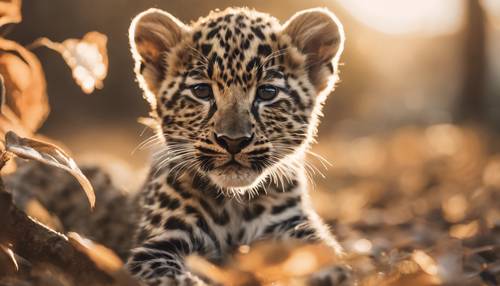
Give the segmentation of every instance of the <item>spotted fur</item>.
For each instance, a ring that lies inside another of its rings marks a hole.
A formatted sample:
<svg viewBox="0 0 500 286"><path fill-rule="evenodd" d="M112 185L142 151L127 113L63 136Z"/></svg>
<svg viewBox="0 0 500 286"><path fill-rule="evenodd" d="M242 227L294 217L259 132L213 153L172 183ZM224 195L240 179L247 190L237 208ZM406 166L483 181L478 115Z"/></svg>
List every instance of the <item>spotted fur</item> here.
<svg viewBox="0 0 500 286"><path fill-rule="evenodd" d="M337 79L337 63L343 48L344 37L342 26L332 13L325 9L313 9L299 12L282 25L270 15L243 8L229 8L223 11L216 11L187 26L165 11L150 9L140 14L133 20L130 31L130 38L138 79L152 110L151 115L157 123L157 133L151 143L160 146L142 196L143 213L138 233L138 247L134 249L128 263L129 270L149 285L204 285L202 281L186 269L183 258L194 253L216 261L238 246L263 239L301 239L309 241L323 240L341 254L341 248L310 206L304 162L304 156L315 134L322 104Z"/></svg>

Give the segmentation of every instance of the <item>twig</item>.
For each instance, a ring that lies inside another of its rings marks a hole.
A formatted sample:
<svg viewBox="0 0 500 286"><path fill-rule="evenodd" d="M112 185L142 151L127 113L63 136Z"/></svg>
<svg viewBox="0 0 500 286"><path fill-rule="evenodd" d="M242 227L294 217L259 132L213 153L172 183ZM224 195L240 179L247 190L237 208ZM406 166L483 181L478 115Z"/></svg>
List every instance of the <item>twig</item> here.
<svg viewBox="0 0 500 286"><path fill-rule="evenodd" d="M11 194L4 190L3 184L0 184L0 216L1 220L0 235L0 242L10 242L13 246L13 251L17 254L27 259L34 264L51 264L61 269L71 278L74 285L112 285L114 279L109 275L95 265L90 258L83 253L79 251L69 243L67 237L52 230L33 220L20 210L13 204Z"/></svg>

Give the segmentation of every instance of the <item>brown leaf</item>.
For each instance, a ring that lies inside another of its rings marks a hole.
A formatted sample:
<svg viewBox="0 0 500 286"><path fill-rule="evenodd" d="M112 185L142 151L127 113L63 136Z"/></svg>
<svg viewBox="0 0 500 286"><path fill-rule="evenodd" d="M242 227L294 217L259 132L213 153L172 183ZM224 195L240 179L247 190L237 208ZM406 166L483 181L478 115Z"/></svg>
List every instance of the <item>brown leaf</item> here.
<svg viewBox="0 0 500 286"><path fill-rule="evenodd" d="M21 22L22 18L21 11L21 0L3 0L1 1L0 2L0 26L11 23L17 23Z"/></svg>
<svg viewBox="0 0 500 286"><path fill-rule="evenodd" d="M4 106L1 114L0 115L0 135L5 134L9 131L14 131L22 136L28 136L28 137L33 135L33 132L32 132L25 127L21 121L17 116L8 106Z"/></svg>
<svg viewBox="0 0 500 286"><path fill-rule="evenodd" d="M69 243L81 252L87 255L98 268L109 274L113 277L114 281L112 285L127 286L140 286L141 284L131 276L131 274L124 269L122 260L110 249L89 239L85 238L74 232L69 232L67 235Z"/></svg>
<svg viewBox="0 0 500 286"><path fill-rule="evenodd" d="M0 128L5 132L11 128L24 127L24 133L30 133L36 131L45 120L49 112L48 99L46 93L46 84L44 72L39 61L34 54L15 42L0 38L0 51L4 51L0 55L0 73L3 77L5 86L5 103L2 109L2 120L0 120ZM6 108L11 110L9 116L6 115ZM13 123L13 126L9 126L2 121ZM19 128L13 130L20 132Z"/></svg>
<svg viewBox="0 0 500 286"><path fill-rule="evenodd" d="M252 273L240 271L236 269L223 268L218 266L199 256L191 255L186 258L186 264L189 270L196 274L206 277L208 277L217 284L224 285L232 285L236 286L245 285L261 285L258 281L256 277Z"/></svg>
<svg viewBox="0 0 500 286"><path fill-rule="evenodd" d="M60 148L52 144L28 138L20 137L10 130L5 136L6 150L22 158L27 159L34 160L65 170L74 176L78 181L82 187L89 201L91 208L93 208L95 204L95 196L92 185L78 167L73 159Z"/></svg>
<svg viewBox="0 0 500 286"><path fill-rule="evenodd" d="M88 239L81 237L78 233L74 232L69 232L67 235L69 242L79 250L83 252L95 263L97 267L103 270L108 273L112 274L122 268L123 264L121 260L113 251L106 247L102 245L96 243Z"/></svg>
<svg viewBox="0 0 500 286"><path fill-rule="evenodd" d="M26 204L25 209L26 214L33 218L37 219L41 223L58 232L62 232L63 228L62 224L58 217L50 213L38 200L33 198L29 200Z"/></svg>
<svg viewBox="0 0 500 286"><path fill-rule="evenodd" d="M19 269L18 264L15 258L15 256L12 250L7 246L3 244L0 244L0 262L8 263L10 265L5 265L11 272L18 271ZM1 266L4 263L0 263ZM2 272L1 270L0 273Z"/></svg>
<svg viewBox="0 0 500 286"><path fill-rule="evenodd" d="M60 53L68 65L72 70L72 74L75 80L84 92L88 94L92 93L95 88L101 89L103 85L103 81L107 74L108 64L107 47L107 36L94 30L84 35L83 39L67 39L61 43L53 42L46 38L41 38L34 43L34 46L43 45Z"/></svg>

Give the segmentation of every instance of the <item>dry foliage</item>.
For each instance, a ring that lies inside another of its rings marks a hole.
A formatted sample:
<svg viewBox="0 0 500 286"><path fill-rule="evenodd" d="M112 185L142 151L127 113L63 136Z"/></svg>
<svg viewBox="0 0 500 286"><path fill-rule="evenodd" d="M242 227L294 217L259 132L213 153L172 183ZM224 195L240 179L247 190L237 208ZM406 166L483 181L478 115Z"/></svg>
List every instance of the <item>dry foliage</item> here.
<svg viewBox="0 0 500 286"><path fill-rule="evenodd" d="M5 90L5 106L2 107L2 114L0 120L1 124L0 129L3 135L9 130L14 130L23 135L30 135L38 129L45 120L49 112L48 99L46 93L46 87L45 76L40 63L34 54L15 42L0 38L0 50L4 51L0 55L0 72L4 78Z"/></svg>
<svg viewBox="0 0 500 286"><path fill-rule="evenodd" d="M242 246L222 264L214 264L199 257L189 257L187 264L192 271L223 285L320 285L314 278L344 267L352 267L352 277L338 277L346 285L355 284L364 286L429 285L499 285L500 273L500 154L497 146L500 138L489 135L479 129L450 125L436 125L427 127L405 127L389 133L358 138L340 137L322 138L323 144L317 146L316 151L326 157L335 159L324 180L317 183L312 196L316 208L331 226L348 253L343 259L336 258L324 245L304 245L292 242L282 243L262 242L249 246ZM64 217L55 215L35 198L27 202L24 211L18 210L0 183L0 278L0 285L24 285L23 278L30 277L31 285L138 285L122 268L123 262L112 250L77 233L61 234L54 231L64 231L62 224ZM33 53L15 42L0 37L0 137L6 136L0 159L1 168L14 156L43 163L68 172L78 180L93 208L95 201L92 185L68 153L52 143L41 141L36 133L49 113L45 77L41 64ZM102 86L108 67L106 36L96 32L90 32L81 39L69 39L59 43L41 37L30 47L45 46L61 54L72 71L74 79L86 94ZM20 0L0 1L0 26L21 21ZM144 119L143 123L151 126L151 121Z"/></svg>
<svg viewBox="0 0 500 286"><path fill-rule="evenodd" d="M0 206L2 225L0 232L0 276L13 277L0 281L2 285L24 283L14 278L19 275L35 277L42 284L51 281L48 285L79 285L91 283L95 285L112 285L117 281L117 285L135 285L126 273L119 271L122 265L121 261L111 250L86 240L74 232L67 237L50 229L62 230L61 222L53 215L36 199L30 200L25 207L26 214L16 208L0 179ZM37 161L67 171L81 184L92 209L95 203L95 195L91 184L68 153L56 145L36 139L36 132L45 120L49 112L45 76L40 62L32 52L15 42L0 37L0 137L5 137L1 152L0 169L4 170L13 157ZM95 87L100 88L107 73L107 65L106 36L96 32L90 32L81 40L69 39L58 45L58 50L72 69L74 78L86 93L91 93ZM21 0L0 1L0 25L21 22ZM29 273L19 273L18 259L29 264ZM36 217L40 222L33 221L26 213Z"/></svg>
<svg viewBox="0 0 500 286"><path fill-rule="evenodd" d="M7 24L13 23L17 23L21 22L22 18L21 11L21 0L1 0L0 3L0 26Z"/></svg>
<svg viewBox="0 0 500 286"><path fill-rule="evenodd" d="M46 38L41 38L31 45L33 47L41 45L56 51L62 55L68 65L72 70L72 75L77 83L85 93L89 94L93 92L95 88L100 89L103 87L103 81L107 75L108 63L107 48L106 50L107 38L105 34L93 31L84 35L83 39L68 39L60 43L54 42Z"/></svg>
<svg viewBox="0 0 500 286"><path fill-rule="evenodd" d="M88 180L78 167L74 160L60 148L52 144L32 139L19 137L14 132L10 131L5 136L6 151L7 151L23 159L34 160L62 169L68 172L76 178L82 187L89 201L91 208L93 208L95 204L95 195L92 186Z"/></svg>
<svg viewBox="0 0 500 286"><path fill-rule="evenodd" d="M326 268L341 264L352 266L353 277L357 284L362 286L431 285L499 285L500 277L500 151L497 146L500 138L487 133L476 127L463 127L447 124L424 127L404 127L388 133L362 137L336 136L322 138L323 142L314 148L316 152L327 158L334 158L331 168L320 170L327 176L322 180L317 177L312 192L314 206L330 225L347 252L346 258L338 260L320 245L313 246L265 242L255 245L242 247L222 265L216 265L198 258L190 260L190 266L194 271L226 285L316 285L309 279Z"/></svg>

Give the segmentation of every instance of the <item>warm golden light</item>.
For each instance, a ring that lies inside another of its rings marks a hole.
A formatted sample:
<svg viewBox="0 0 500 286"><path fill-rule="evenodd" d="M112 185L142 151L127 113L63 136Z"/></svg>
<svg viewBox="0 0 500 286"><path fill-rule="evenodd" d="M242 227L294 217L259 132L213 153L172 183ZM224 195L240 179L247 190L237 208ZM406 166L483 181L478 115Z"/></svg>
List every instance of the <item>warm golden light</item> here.
<svg viewBox="0 0 500 286"><path fill-rule="evenodd" d="M493 22L493 24L496 28L500 28L500 1L496 0L482 0L481 2L486 11L489 13L491 21Z"/></svg>
<svg viewBox="0 0 500 286"><path fill-rule="evenodd" d="M438 1L432 0L408 1L394 0L339 0L338 2L347 10L359 21L379 31L389 34L400 34L419 33L431 35L455 32L460 27L464 8L463 1L457 0L442 0Z"/></svg>

